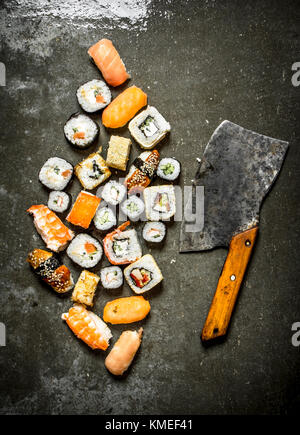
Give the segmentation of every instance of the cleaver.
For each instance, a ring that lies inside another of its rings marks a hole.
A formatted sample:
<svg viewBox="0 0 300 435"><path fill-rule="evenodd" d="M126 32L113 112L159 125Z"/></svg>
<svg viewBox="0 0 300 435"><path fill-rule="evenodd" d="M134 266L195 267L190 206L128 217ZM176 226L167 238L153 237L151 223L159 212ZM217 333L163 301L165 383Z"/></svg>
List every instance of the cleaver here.
<svg viewBox="0 0 300 435"><path fill-rule="evenodd" d="M226 335L234 307L251 254L253 250L259 227L259 215L262 201L272 186L281 169L288 147L288 142L283 141L262 135L246 129L229 121L223 121L215 131L206 147L194 181L194 187L200 186L204 195L202 210L195 211L203 213L203 224L199 230L195 232L191 231L190 218L187 222L186 216L191 214L185 212L185 217L181 225L180 244L180 252L203 251L212 249L216 247L230 247L222 270L214 297L203 328L201 338L203 343ZM193 197L186 201L190 208L193 201Z"/></svg>

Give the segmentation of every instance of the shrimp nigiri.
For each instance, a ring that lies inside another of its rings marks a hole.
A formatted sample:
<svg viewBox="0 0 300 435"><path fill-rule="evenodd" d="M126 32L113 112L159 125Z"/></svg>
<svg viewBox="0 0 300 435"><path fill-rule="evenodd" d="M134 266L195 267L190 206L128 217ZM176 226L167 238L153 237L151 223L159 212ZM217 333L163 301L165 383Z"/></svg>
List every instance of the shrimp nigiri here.
<svg viewBox="0 0 300 435"><path fill-rule="evenodd" d="M62 315L62 319L66 321L68 325L75 335L93 349L99 349L106 350L109 345L109 341L112 336L111 332L107 325L96 315L92 312L87 310L83 305L79 304L74 304L73 308L70 308L69 312Z"/></svg>
<svg viewBox="0 0 300 435"><path fill-rule="evenodd" d="M132 362L135 355L140 346L142 338L143 328L140 328L138 332L129 330L123 332L117 341L108 355L105 360L105 365L108 370L113 374L119 376L123 374L128 368Z"/></svg>
<svg viewBox="0 0 300 435"><path fill-rule="evenodd" d="M108 84L115 87L120 85L126 81L130 77L126 70L125 66L112 42L107 39L102 39L88 49L88 53L94 61L96 65L100 70L104 78Z"/></svg>
<svg viewBox="0 0 300 435"><path fill-rule="evenodd" d="M110 128L118 128L124 126L141 108L147 104L147 94L145 93L139 88L135 86L131 86L124 91L115 98L104 110L102 116L102 121L104 126Z"/></svg>
<svg viewBox="0 0 300 435"><path fill-rule="evenodd" d="M30 207L27 211L34 216L34 225L49 249L56 252L63 250L66 246L68 242L74 238L74 232L67 228L57 216L57 215L46 206L41 204L42 205L34 205Z"/></svg>

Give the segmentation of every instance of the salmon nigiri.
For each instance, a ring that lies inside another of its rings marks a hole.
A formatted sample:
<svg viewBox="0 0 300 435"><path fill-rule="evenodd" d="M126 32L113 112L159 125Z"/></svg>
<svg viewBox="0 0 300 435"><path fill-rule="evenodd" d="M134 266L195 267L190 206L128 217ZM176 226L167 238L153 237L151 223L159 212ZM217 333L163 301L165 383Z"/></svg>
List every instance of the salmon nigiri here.
<svg viewBox="0 0 300 435"><path fill-rule="evenodd" d="M47 206L43 205L33 205L26 211L34 216L34 225L49 249L56 252L64 249L69 241L73 239L75 233L66 227L53 211L50 210Z"/></svg>
<svg viewBox="0 0 300 435"><path fill-rule="evenodd" d="M111 332L107 325L96 315L92 312L87 310L83 305L79 304L75 304L72 308L70 308L69 312L62 315L62 319L66 321L68 325L75 335L93 349L99 349L106 350L109 345L109 341L112 336Z"/></svg>
<svg viewBox="0 0 300 435"><path fill-rule="evenodd" d="M124 91L120 94L107 106L103 112L102 117L103 126L111 128L118 128L124 126L141 108L147 104L147 94L145 93L139 88L135 86L131 86Z"/></svg>
<svg viewBox="0 0 300 435"><path fill-rule="evenodd" d="M126 81L130 77L126 70L125 66L112 42L107 39L102 39L94 45L89 48L88 53L94 61L96 65L100 70L104 78L108 84L115 87L120 85Z"/></svg>
<svg viewBox="0 0 300 435"><path fill-rule="evenodd" d="M107 303L104 308L103 317L104 321L113 324L126 324L139 321L145 318L150 311L151 307L147 299L146 301L143 296L130 296L116 299Z"/></svg>

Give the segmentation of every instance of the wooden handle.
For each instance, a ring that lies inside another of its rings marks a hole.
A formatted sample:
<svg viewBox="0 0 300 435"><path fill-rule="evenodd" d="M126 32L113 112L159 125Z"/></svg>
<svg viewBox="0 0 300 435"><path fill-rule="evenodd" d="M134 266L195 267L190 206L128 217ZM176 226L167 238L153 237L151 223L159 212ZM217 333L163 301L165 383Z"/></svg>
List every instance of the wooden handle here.
<svg viewBox="0 0 300 435"><path fill-rule="evenodd" d="M203 342L217 338L225 335L231 318L232 313L245 272L251 255L258 230L258 226L254 228L238 234L231 239L229 250L222 272L219 279L218 284L209 312L203 328L201 338Z"/></svg>

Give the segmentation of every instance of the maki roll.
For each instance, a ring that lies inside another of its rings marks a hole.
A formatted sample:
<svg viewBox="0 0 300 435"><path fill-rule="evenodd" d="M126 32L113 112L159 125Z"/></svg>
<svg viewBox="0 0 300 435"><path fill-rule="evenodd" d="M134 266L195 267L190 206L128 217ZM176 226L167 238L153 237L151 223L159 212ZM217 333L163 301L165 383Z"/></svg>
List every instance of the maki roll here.
<svg viewBox="0 0 300 435"><path fill-rule="evenodd" d="M86 268L90 268L95 266L100 260L102 256L103 251L99 241L87 234L81 233L75 237L68 247L67 251L67 255L71 258L71 260L80 266Z"/></svg>
<svg viewBox="0 0 300 435"><path fill-rule="evenodd" d="M166 134L170 131L171 127L170 125L158 111L155 107L149 106L144 110L140 113L134 118L131 120L128 127L131 134L141 147L145 149L151 149L166 136Z"/></svg>
<svg viewBox="0 0 300 435"><path fill-rule="evenodd" d="M151 289L164 279L161 272L153 257L149 254L145 255L135 262L131 264L124 269L124 275L127 282L131 288L135 293L140 294L145 292Z"/></svg>
<svg viewBox="0 0 300 435"><path fill-rule="evenodd" d="M76 200L71 210L66 219L68 221L74 225L80 226L85 229L88 228L93 218L100 203L101 199L94 195L88 192L81 191L78 195Z"/></svg>
<svg viewBox="0 0 300 435"><path fill-rule="evenodd" d="M115 265L128 264L134 262L142 256L142 250L138 240L136 231L134 229L126 230L127 226L131 224L128 220L120 226L115 230L107 235L103 240L104 251L110 263Z"/></svg>
<svg viewBox="0 0 300 435"><path fill-rule="evenodd" d="M99 134L99 128L97 124L90 118L86 115L78 113L75 113L69 118L64 127L64 133L67 140L73 145L79 148L83 149L89 147L95 140Z"/></svg>
<svg viewBox="0 0 300 435"><path fill-rule="evenodd" d="M152 180L155 176L159 161L159 152L156 150L151 151L153 152L148 151L141 153L134 161L124 182L129 192L139 191L146 187L150 184Z"/></svg>
<svg viewBox="0 0 300 435"><path fill-rule="evenodd" d="M40 182L48 188L52 190L56 190L60 191L65 189L71 178L73 173L73 166L65 160L57 157L52 157L47 160L42 167L39 173L39 178Z"/></svg>
<svg viewBox="0 0 300 435"><path fill-rule="evenodd" d="M144 240L148 242L155 243L160 243L164 238L166 234L166 227L164 223L162 222L147 222L144 226L142 235L143 235Z"/></svg>
<svg viewBox="0 0 300 435"><path fill-rule="evenodd" d="M102 109L108 105L111 101L111 93L107 85L103 81L99 80L93 80L84 84L78 88L77 92L77 96L78 102L82 109L89 113L95 112Z"/></svg>
<svg viewBox="0 0 300 435"><path fill-rule="evenodd" d="M121 206L121 209L125 216L128 216L129 219L134 221L136 219L143 213L145 208L144 203L138 196L134 195L130 196L126 201L125 200Z"/></svg>
<svg viewBox="0 0 300 435"><path fill-rule="evenodd" d="M79 180L83 187L87 190L91 190L97 187L102 183L108 178L110 177L111 173L107 166L105 161L102 157L99 150L98 152L90 154L88 157L76 165L74 171Z"/></svg>
<svg viewBox="0 0 300 435"><path fill-rule="evenodd" d="M104 288L109 289L116 289L122 286L123 282L123 273L121 268L117 266L111 266L109 267L103 268L100 273L101 279L102 284Z"/></svg>
<svg viewBox="0 0 300 435"><path fill-rule="evenodd" d="M48 204L48 208L56 212L60 212L61 213L67 210L69 206L70 200L70 195L65 192L61 191L51 191L49 195Z"/></svg>
<svg viewBox="0 0 300 435"><path fill-rule="evenodd" d="M102 191L101 196L108 204L115 206L117 205L123 200L126 193L126 187L116 181L109 181L104 187Z"/></svg>
<svg viewBox="0 0 300 435"><path fill-rule="evenodd" d="M46 251L41 249L36 249L28 254L27 261L32 267L35 273L45 282L52 287L55 292L59 293L63 293L67 292L73 288L74 284L72 276L69 269L59 261L57 257L51 252Z"/></svg>
<svg viewBox="0 0 300 435"><path fill-rule="evenodd" d="M170 181L174 181L179 176L181 168L180 162L177 160L173 158L163 158L158 165L157 174L160 178Z"/></svg>
<svg viewBox="0 0 300 435"><path fill-rule="evenodd" d="M159 186L154 186L146 188L143 193L144 194L145 208L146 215L147 219L151 221L164 220L168 220L175 215L176 209L176 202L174 186L172 185L163 185Z"/></svg>
<svg viewBox="0 0 300 435"><path fill-rule="evenodd" d="M110 229L114 226L115 226L117 222L115 214L111 208L107 207L103 207L99 206L94 217L94 223L96 228L101 231L106 231Z"/></svg>

